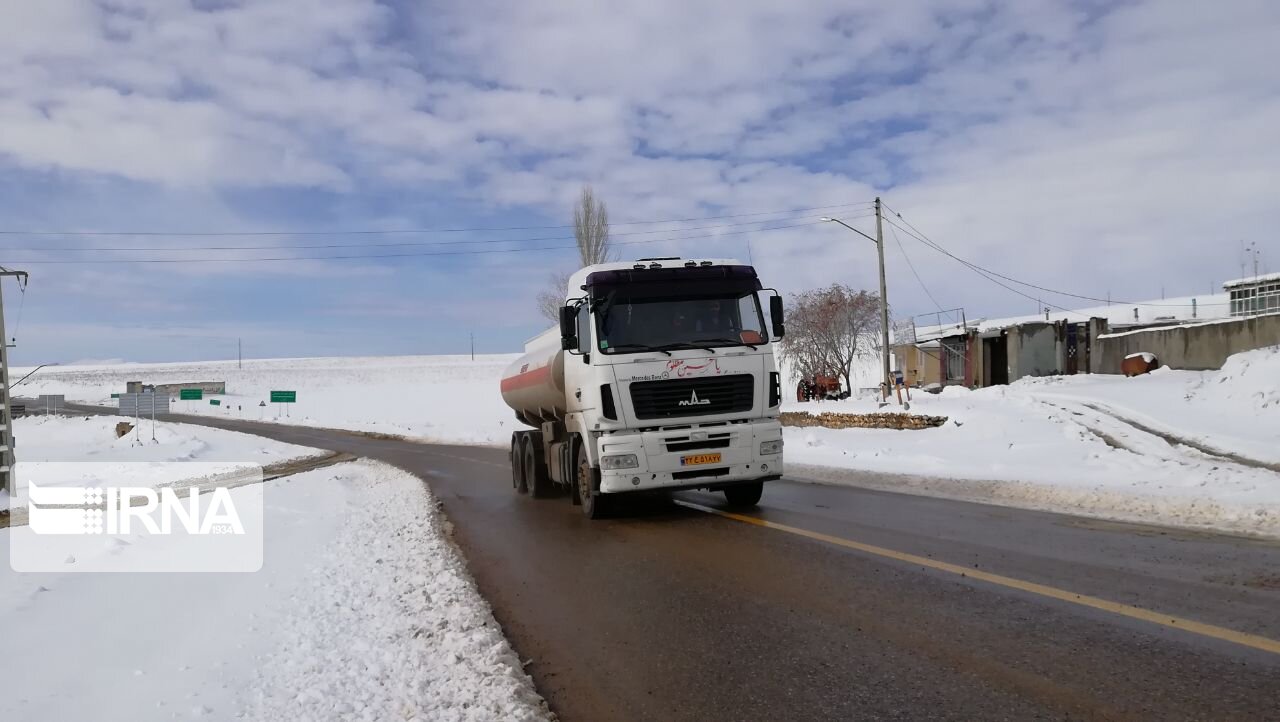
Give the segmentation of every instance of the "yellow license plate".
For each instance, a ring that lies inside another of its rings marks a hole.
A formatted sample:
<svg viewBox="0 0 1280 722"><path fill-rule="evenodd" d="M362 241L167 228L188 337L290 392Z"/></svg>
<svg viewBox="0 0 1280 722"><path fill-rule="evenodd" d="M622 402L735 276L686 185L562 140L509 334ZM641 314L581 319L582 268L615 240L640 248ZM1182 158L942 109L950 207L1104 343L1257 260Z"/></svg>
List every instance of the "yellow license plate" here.
<svg viewBox="0 0 1280 722"><path fill-rule="evenodd" d="M720 453L712 454L690 455L681 457L681 465L686 466L712 464L720 463L722 458Z"/></svg>

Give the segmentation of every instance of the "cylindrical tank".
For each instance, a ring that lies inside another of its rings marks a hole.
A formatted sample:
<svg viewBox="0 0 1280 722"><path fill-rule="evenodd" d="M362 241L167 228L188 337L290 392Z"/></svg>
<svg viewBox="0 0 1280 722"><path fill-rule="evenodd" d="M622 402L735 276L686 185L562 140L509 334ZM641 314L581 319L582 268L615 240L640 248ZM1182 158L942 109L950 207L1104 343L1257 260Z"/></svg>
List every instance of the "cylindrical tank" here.
<svg viewBox="0 0 1280 722"><path fill-rule="evenodd" d="M530 341L526 346L526 352L509 366L503 373L501 381L501 391L504 402L514 410L521 421L532 426L561 417L565 413L566 407L564 376L564 352L560 347L559 328L552 328Z"/></svg>

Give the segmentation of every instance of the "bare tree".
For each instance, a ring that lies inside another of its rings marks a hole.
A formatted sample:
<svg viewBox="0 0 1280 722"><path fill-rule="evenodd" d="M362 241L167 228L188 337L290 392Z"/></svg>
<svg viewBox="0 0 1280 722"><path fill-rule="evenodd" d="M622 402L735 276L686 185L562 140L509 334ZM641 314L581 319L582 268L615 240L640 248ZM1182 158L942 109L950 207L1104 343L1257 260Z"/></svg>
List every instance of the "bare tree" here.
<svg viewBox="0 0 1280 722"><path fill-rule="evenodd" d="M584 185L579 199L573 211L573 223L576 242L582 267L614 260L610 244L607 204L595 197L592 187ZM541 314L554 323L559 321L559 309L563 306L570 273L554 273L550 276L548 288L538 294L536 303Z"/></svg>
<svg viewBox="0 0 1280 722"><path fill-rule="evenodd" d="M608 213L606 204L596 198L591 186L583 186L578 204L574 207L573 218L574 231L582 265L586 266L607 262L611 260Z"/></svg>
<svg viewBox="0 0 1280 722"><path fill-rule="evenodd" d="M558 272L550 275L547 289L539 293L536 301L539 312L546 318L554 323L558 323L560 308L565 305L565 297L570 273Z"/></svg>
<svg viewBox="0 0 1280 722"><path fill-rule="evenodd" d="M780 341L780 349L785 359L804 377L838 374L843 380L847 391L852 391L851 369L855 360L878 349L873 343L880 325L878 295L839 284L792 295L789 303L787 336Z"/></svg>

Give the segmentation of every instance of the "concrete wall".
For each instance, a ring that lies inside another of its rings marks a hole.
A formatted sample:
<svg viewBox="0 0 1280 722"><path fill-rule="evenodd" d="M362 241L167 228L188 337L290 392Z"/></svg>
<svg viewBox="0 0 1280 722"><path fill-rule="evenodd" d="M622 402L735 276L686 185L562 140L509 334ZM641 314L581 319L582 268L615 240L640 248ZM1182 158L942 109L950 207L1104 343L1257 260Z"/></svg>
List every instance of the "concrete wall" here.
<svg viewBox="0 0 1280 722"><path fill-rule="evenodd" d="M1060 350L1056 326L1052 323L1026 323L1008 330L1009 377L1011 382L1026 376L1044 376L1060 371Z"/></svg>
<svg viewBox="0 0 1280 722"><path fill-rule="evenodd" d="M1219 369L1229 355L1268 346L1280 345L1280 313L1265 316L1141 331L1101 337L1098 342L1098 370L1102 373L1120 373L1121 362L1126 355L1142 352L1150 352L1156 356L1160 364L1176 369L1201 370Z"/></svg>

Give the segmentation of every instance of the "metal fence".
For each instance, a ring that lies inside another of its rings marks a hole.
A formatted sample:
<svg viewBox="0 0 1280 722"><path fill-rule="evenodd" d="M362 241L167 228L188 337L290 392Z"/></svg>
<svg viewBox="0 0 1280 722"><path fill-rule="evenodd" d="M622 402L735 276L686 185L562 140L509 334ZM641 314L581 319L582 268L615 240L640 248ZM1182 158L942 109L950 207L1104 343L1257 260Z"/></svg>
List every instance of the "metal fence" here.
<svg viewBox="0 0 1280 722"><path fill-rule="evenodd" d="M149 393L129 393L121 394L119 398L119 413L123 416L134 416L147 417L169 413L169 396L165 394Z"/></svg>

